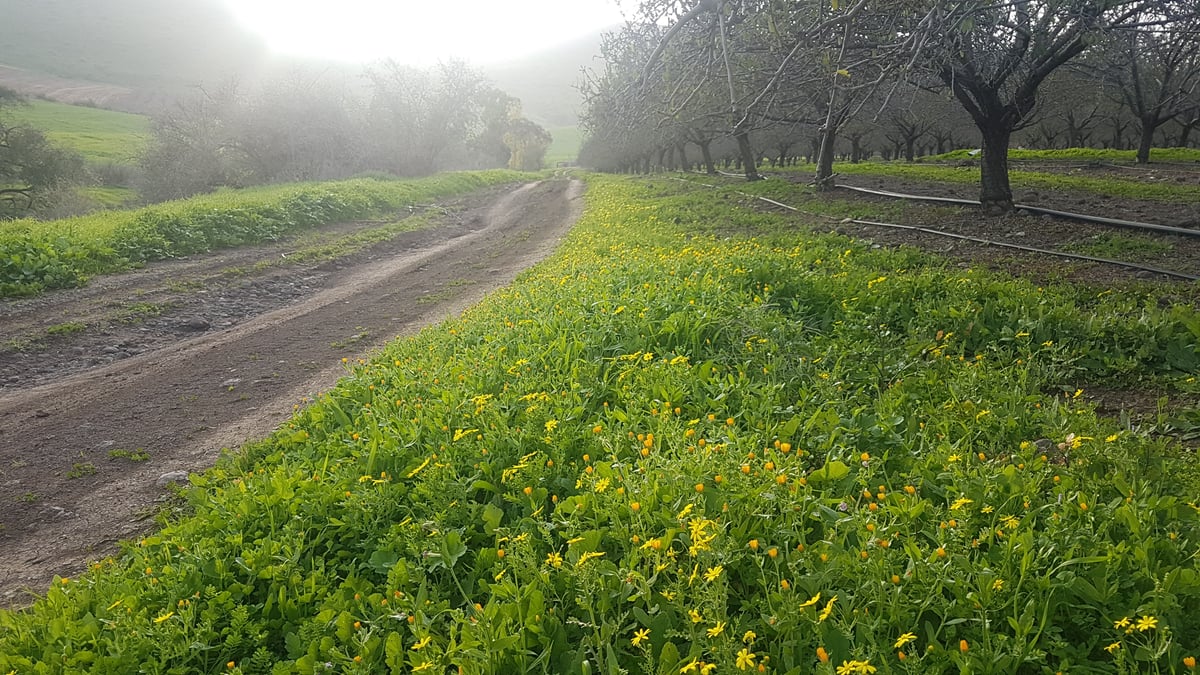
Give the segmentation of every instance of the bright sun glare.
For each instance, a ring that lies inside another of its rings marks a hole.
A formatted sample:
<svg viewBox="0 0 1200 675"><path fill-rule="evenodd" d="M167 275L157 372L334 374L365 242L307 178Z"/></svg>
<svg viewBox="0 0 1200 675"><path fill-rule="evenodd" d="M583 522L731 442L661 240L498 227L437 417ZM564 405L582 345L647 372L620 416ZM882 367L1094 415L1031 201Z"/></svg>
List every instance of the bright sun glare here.
<svg viewBox="0 0 1200 675"><path fill-rule="evenodd" d="M449 57L462 58L473 64L504 62L623 21L616 0L342 0L332 3L327 0L225 0L240 22L248 29L262 36L274 51L293 55L347 61L367 62L389 57L405 63L427 65Z"/></svg>

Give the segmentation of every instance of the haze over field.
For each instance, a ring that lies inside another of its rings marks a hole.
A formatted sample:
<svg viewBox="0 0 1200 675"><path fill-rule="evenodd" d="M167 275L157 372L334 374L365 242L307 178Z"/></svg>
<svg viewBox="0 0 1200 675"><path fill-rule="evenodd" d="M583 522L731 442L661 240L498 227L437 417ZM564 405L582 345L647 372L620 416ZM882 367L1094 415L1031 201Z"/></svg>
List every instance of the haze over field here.
<svg viewBox="0 0 1200 675"><path fill-rule="evenodd" d="M299 70L322 74L322 82L353 88L362 84L362 66L386 58L417 66L430 66L454 57L479 68L501 88L522 100L526 116L546 126L574 126L577 118L579 95L575 88L581 66L590 66L599 50L598 34L624 21L617 0L577 0L567 3L540 0L494 3L476 0L422 4L356 0L340 3L336 12L313 1L247 0L53 0L0 0L0 86L64 102L92 104L130 112L154 113L179 96L195 93L197 85L210 89L232 78L245 87Z"/></svg>
<svg viewBox="0 0 1200 675"><path fill-rule="evenodd" d="M385 0L348 0L339 4L337 12L331 12L327 3L316 0L224 0L244 28L262 37L271 48L282 54L350 62L364 62L387 58L414 65L429 65L440 59L461 58L476 64L498 63L529 55L546 48L597 32L604 27L624 21L616 0L521 0L501 3L490 0L459 0L455 2L396 3Z"/></svg>

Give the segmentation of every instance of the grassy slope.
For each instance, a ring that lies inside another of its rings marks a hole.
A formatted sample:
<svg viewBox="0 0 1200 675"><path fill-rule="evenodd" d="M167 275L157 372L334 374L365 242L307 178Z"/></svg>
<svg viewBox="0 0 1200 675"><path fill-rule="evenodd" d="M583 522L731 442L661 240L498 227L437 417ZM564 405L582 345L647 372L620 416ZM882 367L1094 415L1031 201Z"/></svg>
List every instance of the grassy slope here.
<svg viewBox="0 0 1200 675"><path fill-rule="evenodd" d="M447 173L416 180L356 179L314 184L289 184L220 192L133 210L110 211L55 221L18 220L0 223L0 297L35 294L49 288L71 287L84 283L88 276L122 270L145 262L280 238L288 233L340 221L369 217L426 200L462 193L485 186L528 178L530 174L501 170Z"/></svg>
<svg viewBox="0 0 1200 675"><path fill-rule="evenodd" d="M960 270L913 252L876 251L841 237L797 234L790 220L669 182L595 178L584 218L557 255L462 317L394 344L372 361L353 365L342 382L271 437L196 480L186 499L194 512L79 579L59 580L30 612L0 614L0 670L160 671L309 672L327 667L351 673L460 668L466 673L575 672L696 672L713 663L721 674L764 663L769 672L832 672L835 665L866 661L883 672L1026 672L1081 667L1177 670L1200 648L1200 535L1195 470L1142 431L1096 416L1074 387L1124 372L1195 392L1200 318L1189 308L1160 308L1150 299L1046 287Z"/></svg>
<svg viewBox="0 0 1200 675"><path fill-rule="evenodd" d="M11 118L43 131L50 140L79 152L90 162L131 163L140 151L149 134L149 120L143 116L86 107L69 105L47 101L33 100L26 105L14 107L10 112Z"/></svg>
<svg viewBox="0 0 1200 675"><path fill-rule="evenodd" d="M202 82L211 84L255 65L267 51L260 41L239 27L223 3L206 0L91 0L81 3L74 0L0 0L0 13L8 24L22 29L6 31L0 46L0 63L71 78L151 88L192 86Z"/></svg>
<svg viewBox="0 0 1200 675"><path fill-rule="evenodd" d="M582 131L577 127L572 126L568 127L557 127L549 129L554 141L546 152L545 162L547 166L552 167L559 162L573 162L577 159L582 143Z"/></svg>

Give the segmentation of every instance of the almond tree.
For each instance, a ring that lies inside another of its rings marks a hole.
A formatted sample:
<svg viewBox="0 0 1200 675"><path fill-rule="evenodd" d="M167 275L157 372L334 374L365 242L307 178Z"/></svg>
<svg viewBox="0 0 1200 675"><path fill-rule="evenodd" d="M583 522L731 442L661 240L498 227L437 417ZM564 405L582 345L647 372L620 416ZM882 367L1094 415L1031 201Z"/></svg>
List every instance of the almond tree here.
<svg viewBox="0 0 1200 675"><path fill-rule="evenodd" d="M1105 32L1147 27L1163 20L1151 12L1164 6L1163 0L922 0L929 10L914 39L911 68L915 74L924 74L949 89L972 118L982 137L980 201L989 212L1005 212L1012 209L1013 201L1009 178L1007 154L1013 132L1030 123L1037 102L1039 88L1051 73L1086 51Z"/></svg>
<svg viewBox="0 0 1200 675"><path fill-rule="evenodd" d="M1129 109L1137 120L1139 133L1136 161L1140 164L1148 164L1155 133L1162 125L1188 112L1194 104L1194 97L1200 90L1200 16L1178 12L1174 19L1162 25L1116 31L1111 37L1099 73L1101 78L1111 85L1106 91ZM1153 15L1142 14L1147 23L1159 16L1160 8Z"/></svg>

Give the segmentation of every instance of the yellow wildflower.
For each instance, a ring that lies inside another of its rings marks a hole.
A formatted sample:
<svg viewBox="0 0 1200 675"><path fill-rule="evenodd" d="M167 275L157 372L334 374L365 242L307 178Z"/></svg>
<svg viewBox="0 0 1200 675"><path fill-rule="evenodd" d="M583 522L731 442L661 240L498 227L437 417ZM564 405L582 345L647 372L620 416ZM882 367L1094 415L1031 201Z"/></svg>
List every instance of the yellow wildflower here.
<svg viewBox="0 0 1200 675"><path fill-rule="evenodd" d="M870 665L869 661L861 661L854 660L850 661L844 661L836 670L837 675L869 675L877 670L874 666Z"/></svg>
<svg viewBox="0 0 1200 675"><path fill-rule="evenodd" d="M819 602L821 597L821 593L818 593L800 605L800 608L806 608L814 605Z"/></svg>
<svg viewBox="0 0 1200 675"><path fill-rule="evenodd" d="M726 626L726 622L722 621L718 621L713 627L709 628L706 632L709 638L714 638L720 635L724 630Z"/></svg>
<svg viewBox="0 0 1200 675"><path fill-rule="evenodd" d="M1156 628L1158 621L1156 617L1150 616L1143 616L1137 620L1135 627L1138 631L1145 632L1150 630Z"/></svg>
<svg viewBox="0 0 1200 675"><path fill-rule="evenodd" d="M736 665L739 670L749 670L755 667L754 659L757 657L753 652L750 652L747 648L743 648L737 653Z"/></svg>
<svg viewBox="0 0 1200 675"><path fill-rule="evenodd" d="M419 651L428 645L432 640L431 636L427 635L414 644L410 649L414 651Z"/></svg>
<svg viewBox="0 0 1200 675"><path fill-rule="evenodd" d="M818 617L819 622L823 622L825 620L831 615L834 604L839 596L834 595L827 603Z"/></svg>
<svg viewBox="0 0 1200 675"><path fill-rule="evenodd" d="M634 646L639 646L644 641L648 639L651 630L643 628L636 631L635 632L631 642Z"/></svg>
<svg viewBox="0 0 1200 675"><path fill-rule="evenodd" d="M723 565L716 565L716 566L709 568L704 575L705 581L712 582L719 578L723 570Z"/></svg>
<svg viewBox="0 0 1200 675"><path fill-rule="evenodd" d="M894 649L899 649L911 642L916 640L915 634L910 632L906 632L897 639L894 644Z"/></svg>

